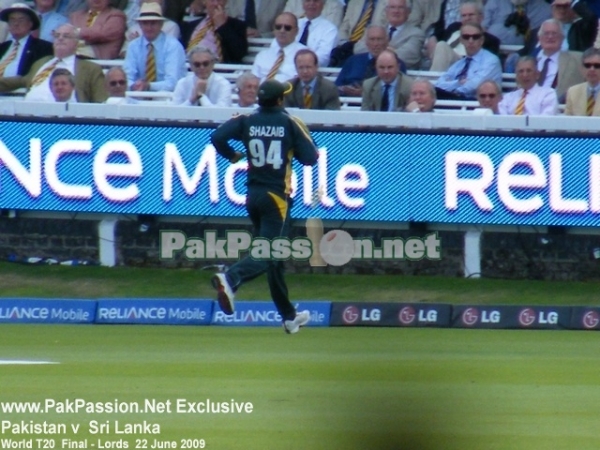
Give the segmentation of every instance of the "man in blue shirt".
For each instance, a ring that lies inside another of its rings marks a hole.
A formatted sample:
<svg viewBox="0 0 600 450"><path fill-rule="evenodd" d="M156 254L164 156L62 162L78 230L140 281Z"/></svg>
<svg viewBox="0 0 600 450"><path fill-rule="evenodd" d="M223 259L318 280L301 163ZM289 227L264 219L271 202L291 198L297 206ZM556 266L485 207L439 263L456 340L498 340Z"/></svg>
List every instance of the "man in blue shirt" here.
<svg viewBox="0 0 600 450"><path fill-rule="evenodd" d="M133 91L173 91L178 80L186 75L185 54L184 48L178 40L171 36L164 34L161 30L164 19L160 6L156 3L144 3L140 10L140 15L137 19L142 30L142 35L130 42L124 62L124 69L127 75L129 89Z"/></svg>
<svg viewBox="0 0 600 450"><path fill-rule="evenodd" d="M435 84L438 99L450 99L467 100L475 99L477 87L483 80L490 79L500 84L502 80L502 69L500 60L496 55L482 48L484 32L483 28L478 23L469 23L461 25L461 35L460 39L465 48L466 56L449 67L447 71L439 78Z"/></svg>

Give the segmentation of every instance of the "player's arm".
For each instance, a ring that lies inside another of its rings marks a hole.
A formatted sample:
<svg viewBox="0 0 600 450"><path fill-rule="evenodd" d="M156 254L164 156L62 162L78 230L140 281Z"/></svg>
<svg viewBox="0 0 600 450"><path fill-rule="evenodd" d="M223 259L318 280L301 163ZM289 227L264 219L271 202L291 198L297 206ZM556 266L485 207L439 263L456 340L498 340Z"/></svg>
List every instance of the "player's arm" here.
<svg viewBox="0 0 600 450"><path fill-rule="evenodd" d="M316 165L319 156L318 150L313 140L307 127L301 119L290 115L293 134L293 145L295 158L303 165Z"/></svg>
<svg viewBox="0 0 600 450"><path fill-rule="evenodd" d="M212 143L219 155L234 163L240 160L243 156L242 152L235 151L233 147L229 144L229 140L234 140L241 141L243 136L243 122L244 116L238 116L220 125L213 133L210 138Z"/></svg>

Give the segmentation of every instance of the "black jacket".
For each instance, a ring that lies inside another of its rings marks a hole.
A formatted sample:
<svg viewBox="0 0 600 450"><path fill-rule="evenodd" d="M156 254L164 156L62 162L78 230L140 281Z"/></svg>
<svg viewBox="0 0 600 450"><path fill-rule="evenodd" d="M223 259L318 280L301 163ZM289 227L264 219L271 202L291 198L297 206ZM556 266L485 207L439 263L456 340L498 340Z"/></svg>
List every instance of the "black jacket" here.
<svg viewBox="0 0 600 450"><path fill-rule="evenodd" d="M215 30L220 39L223 60L220 62L234 64L242 63L242 59L248 52L248 45L246 31L246 24L240 20L232 17L228 17L226 22L220 27ZM202 17L196 20L188 22L184 21L180 23L181 38L181 42L186 50L195 28L204 18Z"/></svg>
<svg viewBox="0 0 600 450"><path fill-rule="evenodd" d="M18 66L17 75L22 76L26 75L30 70L33 64L38 60L46 56L53 56L53 46L50 42L30 36L29 36L27 41ZM11 46L13 40L9 40L0 44L0 58L3 58Z"/></svg>

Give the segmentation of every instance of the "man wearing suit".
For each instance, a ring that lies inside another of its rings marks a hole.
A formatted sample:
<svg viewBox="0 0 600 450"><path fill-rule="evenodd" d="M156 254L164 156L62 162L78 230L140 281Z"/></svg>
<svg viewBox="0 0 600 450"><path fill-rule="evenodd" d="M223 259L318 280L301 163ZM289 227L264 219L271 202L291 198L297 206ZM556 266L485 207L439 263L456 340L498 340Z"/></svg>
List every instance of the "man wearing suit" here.
<svg viewBox="0 0 600 450"><path fill-rule="evenodd" d="M401 73L399 69L399 64L395 53L390 50L384 50L378 57L376 63L377 76L364 81L362 93L362 103L361 110L366 111L404 111L408 102L409 97L412 84L412 79Z"/></svg>
<svg viewBox="0 0 600 450"><path fill-rule="evenodd" d="M65 68L75 75L76 102L93 103L103 103L107 97L104 82L104 75L101 67L94 63L80 59L75 56L79 38L75 27L70 24L64 24L54 32L54 56L42 58L36 62L25 76L19 76L0 78L0 92L8 92L21 88L28 88L25 100L53 102L54 98L51 93L49 81L51 73L55 68Z"/></svg>
<svg viewBox="0 0 600 450"><path fill-rule="evenodd" d="M473 0L467 0L460 5L460 21L450 24L439 39L433 35L428 41L428 51L431 62L430 71L446 71L450 65L466 55L465 47L460 41L460 29L463 24L472 22L481 24L483 20L483 8L479 1ZM496 37L484 31L483 44L482 48L500 57L500 40Z"/></svg>
<svg viewBox="0 0 600 450"><path fill-rule="evenodd" d="M242 20L247 24L247 37L273 37L274 23L276 19L283 11L285 6L286 0L229 0L227 4L227 12L229 16Z"/></svg>
<svg viewBox="0 0 600 450"><path fill-rule="evenodd" d="M582 56L582 60L584 75L586 82L577 84L569 88L566 95L566 102L565 115L578 116L600 116L600 49L592 47L585 51Z"/></svg>
<svg viewBox="0 0 600 450"><path fill-rule="evenodd" d="M385 13L387 24L387 32L389 41L388 46L394 50L401 61L403 61L408 69L418 69L421 61L421 50L425 39L425 35L423 31L407 22L410 12L410 8L408 0L388 0L388 4L385 8ZM366 35L354 45L354 54L367 52L366 39Z"/></svg>
<svg viewBox="0 0 600 450"><path fill-rule="evenodd" d="M339 110L341 106L337 88L334 83L324 78L318 71L318 59L316 53L309 49L302 49L297 52L294 59L298 77L289 81L292 86L292 91L284 97L284 107L290 107L304 109L329 110Z"/></svg>
<svg viewBox="0 0 600 450"><path fill-rule="evenodd" d="M541 24L538 34L541 49L537 55L538 67L540 74L539 84L543 86L555 88L560 103L564 103L566 93L569 87L584 81L583 75L580 70L580 60L579 56L576 52L560 51L564 37L561 24L555 19L548 19Z"/></svg>
<svg viewBox="0 0 600 450"><path fill-rule="evenodd" d="M197 20L181 23L181 41L188 54L195 46L202 46L211 50L219 57L219 61L225 63L241 63L248 50L248 45L246 31L246 26L244 22L228 15L226 8L227 0L206 0L206 17Z"/></svg>
<svg viewBox="0 0 600 450"><path fill-rule="evenodd" d="M124 41L126 28L126 16L121 10L114 8L109 5L109 0L88 0L88 10L82 10L72 13L69 17L70 23L79 29L80 42L77 54L84 57L100 59L115 59L119 57L119 54Z"/></svg>
<svg viewBox="0 0 600 450"><path fill-rule="evenodd" d="M10 7L5 9L0 12L0 20L8 23L10 35L10 39L0 45L0 77L19 76L25 75L31 68L35 61L46 56L51 56L53 52L52 43L31 36L31 31L39 29L40 23L37 14L25 4L15 3Z"/></svg>

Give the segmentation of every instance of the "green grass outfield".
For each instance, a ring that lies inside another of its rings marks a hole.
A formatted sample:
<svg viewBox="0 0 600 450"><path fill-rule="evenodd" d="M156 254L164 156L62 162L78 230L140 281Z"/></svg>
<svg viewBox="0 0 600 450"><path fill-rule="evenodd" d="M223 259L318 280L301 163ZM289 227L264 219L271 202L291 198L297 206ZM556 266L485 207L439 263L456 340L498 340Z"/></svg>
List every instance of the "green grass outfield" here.
<svg viewBox="0 0 600 450"><path fill-rule="evenodd" d="M252 414L92 414L2 414L2 420L81 424L78 438L87 438L89 442L125 439L133 449L137 439L175 440L181 449L181 439L203 438L210 449L374 449L508 449L599 449L600 390L597 332L360 328L306 329L290 337L277 328L232 328L169 326L1 325L0 330L0 352L2 359L40 359L61 362L50 366L0 366L0 400L22 402L81 398L96 402L160 400L223 401L252 402ZM91 420L125 423L147 422L160 424L161 435L90 435L87 429ZM62 438L55 436L58 449Z"/></svg>
<svg viewBox="0 0 600 450"><path fill-rule="evenodd" d="M124 440L134 449L137 438L163 442L174 440L180 449L183 439L204 439L209 450L265 449L470 450L509 450L600 449L600 336L597 332L565 331L365 328L308 328L290 337L279 328L232 328L228 327L89 325L5 325L0 325L0 360L51 360L59 365L0 365L0 402L38 402L81 398L91 402L130 402L187 400L193 402L252 402L251 414L144 413L134 414L106 414L81 412L73 414L0 413L0 421L81 425L77 435L68 430L66 438L87 439L88 447ZM425 301L484 304L600 305L600 283L584 283L482 280L430 277L292 275L288 277L292 295L299 299L387 301ZM0 297L212 297L208 273L188 270L111 269L95 267L33 267L0 263ZM160 435L115 435L114 421L124 429L126 423L155 423L160 425ZM245 299L268 299L264 278L244 287L239 296ZM90 435L89 428L92 421L112 426L109 433ZM21 435L14 439L53 438L59 449L65 436Z"/></svg>

